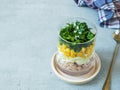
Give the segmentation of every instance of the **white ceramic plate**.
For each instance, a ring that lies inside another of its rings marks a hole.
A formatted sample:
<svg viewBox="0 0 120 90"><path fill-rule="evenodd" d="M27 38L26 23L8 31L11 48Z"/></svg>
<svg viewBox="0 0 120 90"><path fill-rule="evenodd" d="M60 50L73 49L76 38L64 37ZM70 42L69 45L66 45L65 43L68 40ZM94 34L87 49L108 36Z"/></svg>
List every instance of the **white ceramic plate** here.
<svg viewBox="0 0 120 90"><path fill-rule="evenodd" d="M94 78L95 78L95 77L99 72L101 68L101 61L99 57L96 53L93 55L93 59L95 59L96 63L95 67L94 68L96 69L92 70L86 74L85 74L81 76L73 76L63 73L57 66L55 62L56 60L56 56L57 52L55 53L54 54L52 58L52 63L51 61L52 68L54 72L58 77L59 78L64 81L72 84L82 84L86 83L90 81Z"/></svg>

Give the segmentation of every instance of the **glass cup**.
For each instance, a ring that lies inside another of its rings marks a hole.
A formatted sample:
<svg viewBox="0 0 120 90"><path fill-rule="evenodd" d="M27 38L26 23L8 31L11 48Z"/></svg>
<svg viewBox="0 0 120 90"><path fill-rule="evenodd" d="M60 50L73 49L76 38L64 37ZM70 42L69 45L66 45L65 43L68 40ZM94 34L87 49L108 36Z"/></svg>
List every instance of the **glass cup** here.
<svg viewBox="0 0 120 90"><path fill-rule="evenodd" d="M90 40L86 42L80 43L73 43L68 41L64 39L59 35L58 42L58 49L57 60L57 64L60 70L67 74L77 76L82 75L87 73L94 67L95 63L94 59L91 59L91 58L93 55L95 51L95 43L97 31L95 25L87 20L82 18L74 18L70 19L66 22L65 23L61 28L63 28L66 24L67 23L72 23L76 21L83 22L87 23L88 27L92 29L90 29L91 31L91 32L95 34L94 38L93 38Z"/></svg>

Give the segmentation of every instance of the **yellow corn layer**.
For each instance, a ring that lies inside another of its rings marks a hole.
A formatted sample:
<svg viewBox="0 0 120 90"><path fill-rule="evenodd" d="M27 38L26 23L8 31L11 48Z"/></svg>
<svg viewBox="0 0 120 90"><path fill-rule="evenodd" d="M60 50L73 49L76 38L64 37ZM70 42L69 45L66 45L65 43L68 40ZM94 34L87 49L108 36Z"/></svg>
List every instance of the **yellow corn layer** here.
<svg viewBox="0 0 120 90"><path fill-rule="evenodd" d="M90 45L90 46L85 48L83 47L79 52L75 52L74 50L69 48L64 44L60 45L58 45L58 47L60 51L61 52L66 56L74 58L75 57L80 57L84 59L90 57L92 54L94 47L94 45Z"/></svg>

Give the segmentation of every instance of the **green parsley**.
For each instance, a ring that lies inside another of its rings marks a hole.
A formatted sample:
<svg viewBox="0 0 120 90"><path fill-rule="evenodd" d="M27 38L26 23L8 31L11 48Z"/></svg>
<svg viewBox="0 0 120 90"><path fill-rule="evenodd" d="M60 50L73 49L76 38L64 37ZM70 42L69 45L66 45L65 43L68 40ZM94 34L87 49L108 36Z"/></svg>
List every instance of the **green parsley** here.
<svg viewBox="0 0 120 90"><path fill-rule="evenodd" d="M94 39L95 34L93 34L90 30L90 28L88 28L87 24L84 22L81 23L77 21L73 23L67 23L67 25L63 28L62 28L60 32L60 36L64 39L70 42L79 43L83 43L88 41L92 39L93 37Z"/></svg>

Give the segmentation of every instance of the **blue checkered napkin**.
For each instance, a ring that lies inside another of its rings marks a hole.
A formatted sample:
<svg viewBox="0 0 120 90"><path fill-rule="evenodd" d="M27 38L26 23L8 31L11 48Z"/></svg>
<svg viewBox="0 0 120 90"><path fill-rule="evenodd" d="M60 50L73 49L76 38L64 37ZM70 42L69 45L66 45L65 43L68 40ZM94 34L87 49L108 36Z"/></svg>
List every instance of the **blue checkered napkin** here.
<svg viewBox="0 0 120 90"><path fill-rule="evenodd" d="M100 26L110 28L120 28L120 0L74 0L77 4L78 6L83 7L90 7L97 10L98 12L99 19L98 20L100 24Z"/></svg>

